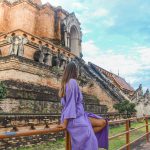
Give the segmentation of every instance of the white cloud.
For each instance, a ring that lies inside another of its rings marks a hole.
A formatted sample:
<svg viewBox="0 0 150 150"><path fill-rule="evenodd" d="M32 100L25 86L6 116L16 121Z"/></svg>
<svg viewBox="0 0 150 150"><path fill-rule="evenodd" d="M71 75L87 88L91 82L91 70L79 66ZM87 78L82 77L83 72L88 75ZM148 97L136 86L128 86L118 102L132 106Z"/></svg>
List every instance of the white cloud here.
<svg viewBox="0 0 150 150"><path fill-rule="evenodd" d="M88 33L93 32L89 29L83 28L82 31L83 35L84 35Z"/></svg>
<svg viewBox="0 0 150 150"><path fill-rule="evenodd" d="M101 17L106 16L110 13L109 12L107 9L103 8L98 8L97 11L96 9L94 13L92 13L92 16L96 17L94 16L98 17Z"/></svg>
<svg viewBox="0 0 150 150"><path fill-rule="evenodd" d="M111 17L106 19L103 21L103 24L107 26L108 27L114 26L116 23L115 24L115 19Z"/></svg>
<svg viewBox="0 0 150 150"><path fill-rule="evenodd" d="M89 8L87 6L82 4L83 3L78 2L74 2L73 4L72 2L72 7L74 7L79 10L83 10L81 11L86 10Z"/></svg>
<svg viewBox="0 0 150 150"><path fill-rule="evenodd" d="M117 74L119 69L119 71L121 76L123 76L123 77L135 74L136 72L140 70L141 66L141 64L139 63L131 57L119 54L114 53L112 50L107 51L109 52L104 52L99 48L95 45L94 41L90 40L88 41L83 43L83 52L84 58L86 61L90 61L109 71L113 71L112 72Z"/></svg>
<svg viewBox="0 0 150 150"><path fill-rule="evenodd" d="M141 64L141 70L150 70L150 47L142 46L135 46L137 47L133 47L132 50L135 54L136 53L137 56L138 54L138 58L137 58L139 63ZM133 56L135 55L133 54L132 54Z"/></svg>
<svg viewBox="0 0 150 150"><path fill-rule="evenodd" d="M138 49L138 51L140 54L141 58L140 58L143 63L148 65L148 63L150 67L150 48L148 47L142 47Z"/></svg>
<svg viewBox="0 0 150 150"><path fill-rule="evenodd" d="M101 49L95 45L94 41L90 40L86 42L83 42L83 53L85 61L89 61L107 70L116 74L118 74L118 70L121 77L125 78L126 81L132 85L136 83L137 84L139 84L143 82L148 82L150 81L150 77L148 74L143 76L142 74L144 74L144 70L150 70L150 48L144 47L143 46L139 47L134 47L133 49L137 51L139 53L140 57L132 57L132 54L131 56L126 54L126 55L115 53L115 51L111 49L107 50L107 52L105 52Z"/></svg>
<svg viewBox="0 0 150 150"><path fill-rule="evenodd" d="M100 51L100 47L99 49L95 44L93 40L88 40L90 41L84 42L82 44L83 53L87 55L85 56L90 59L91 59L96 56L98 56L101 50Z"/></svg>

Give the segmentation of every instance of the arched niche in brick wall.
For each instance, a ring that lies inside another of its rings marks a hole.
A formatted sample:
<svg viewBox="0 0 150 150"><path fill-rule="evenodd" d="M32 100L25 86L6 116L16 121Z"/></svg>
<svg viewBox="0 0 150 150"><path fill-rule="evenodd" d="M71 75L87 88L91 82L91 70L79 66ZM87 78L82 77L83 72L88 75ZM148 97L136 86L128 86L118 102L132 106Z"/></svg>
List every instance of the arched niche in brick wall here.
<svg viewBox="0 0 150 150"><path fill-rule="evenodd" d="M65 39L63 39L66 47L70 49L72 53L73 53L78 56L80 56L81 50L82 33L81 31L80 24L80 23L76 17L74 13L72 13L70 14L65 18L63 19L61 25L62 23L63 33L62 31L63 35L61 36Z"/></svg>

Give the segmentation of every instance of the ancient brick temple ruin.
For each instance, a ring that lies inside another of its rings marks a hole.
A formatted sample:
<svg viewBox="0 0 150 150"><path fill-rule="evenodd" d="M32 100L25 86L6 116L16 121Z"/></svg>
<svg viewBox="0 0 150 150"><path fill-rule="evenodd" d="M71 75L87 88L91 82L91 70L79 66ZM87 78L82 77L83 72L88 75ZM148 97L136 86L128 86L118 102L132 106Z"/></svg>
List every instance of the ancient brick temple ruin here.
<svg viewBox="0 0 150 150"><path fill-rule="evenodd" d="M143 93L142 84L140 84L138 89L136 90L131 98L131 101L136 104L137 115L138 117L142 117L144 115L150 115L150 93L148 88L145 93Z"/></svg>
<svg viewBox="0 0 150 150"><path fill-rule="evenodd" d="M126 99L137 104L138 115L139 114L149 113L150 95L148 89L144 95L140 86L136 91L122 78L90 62L85 63L82 53L82 32L80 27L80 23L74 13L70 13L60 7L55 7L47 3L42 5L41 0L0 0L0 82L5 85L7 92L6 97L0 100L0 127L5 127L5 131L10 128L16 131L16 126L20 126L19 130L31 124L42 125L45 123L47 125L46 119L51 123L59 120L61 110L60 99L58 96L58 90L63 71L68 62L73 60L78 64L79 72L78 82L83 93L84 103L85 110L98 114L106 114L106 112L116 112L113 107L114 104ZM59 133L56 135L52 134L32 136L28 137L8 138L0 142L0 148L4 149L8 149L35 144L40 144L40 142L45 142L55 138L62 137L64 133ZM141 112L141 108L145 110Z"/></svg>
<svg viewBox="0 0 150 150"><path fill-rule="evenodd" d="M131 100L135 92L133 88L122 78L119 76L109 72L90 62L86 64L83 58L81 44L82 46L82 33L79 20L74 13L70 13L60 7L55 7L48 3L42 4L40 0L0 0L0 81L4 83L7 88L7 96L0 103L0 113L44 113L59 114L61 108L59 99L57 95L61 77L64 69L67 63L73 60L77 63L80 69L80 74L78 81L84 96L85 108L88 111L92 111L97 114L104 113L108 110L110 112L114 112L113 104L114 104L125 99Z"/></svg>

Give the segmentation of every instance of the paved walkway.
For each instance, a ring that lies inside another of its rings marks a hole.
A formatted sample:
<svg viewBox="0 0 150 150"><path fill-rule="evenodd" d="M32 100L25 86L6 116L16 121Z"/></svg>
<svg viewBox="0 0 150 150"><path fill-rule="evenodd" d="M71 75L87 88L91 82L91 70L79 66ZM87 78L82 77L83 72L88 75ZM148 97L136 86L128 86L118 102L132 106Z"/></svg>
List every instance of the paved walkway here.
<svg viewBox="0 0 150 150"><path fill-rule="evenodd" d="M143 144L142 142L142 144L132 150L150 150L150 143L145 143Z"/></svg>

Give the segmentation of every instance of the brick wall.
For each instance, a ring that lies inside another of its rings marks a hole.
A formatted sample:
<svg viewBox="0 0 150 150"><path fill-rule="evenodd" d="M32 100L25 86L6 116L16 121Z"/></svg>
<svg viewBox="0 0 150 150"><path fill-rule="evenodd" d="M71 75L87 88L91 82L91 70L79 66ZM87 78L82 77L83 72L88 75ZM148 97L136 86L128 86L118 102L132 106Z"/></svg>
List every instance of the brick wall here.
<svg viewBox="0 0 150 150"><path fill-rule="evenodd" d="M5 2L1 2L0 5L0 32L4 32L6 33L17 29L21 29L25 31L28 31L28 33L41 37L43 37L53 39L57 38L60 39L60 35L59 33L57 34L55 34L54 26L55 24L55 13L54 8L52 8L50 4L42 5L44 6L39 9L36 5L32 4L27 0L27 1L18 2L18 3L10 5ZM59 31L55 31L57 32L60 32L60 29L58 28ZM59 37L55 37L55 35L58 35Z"/></svg>

